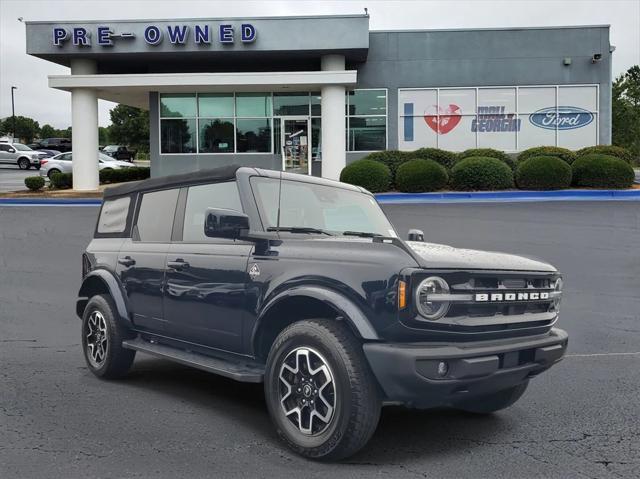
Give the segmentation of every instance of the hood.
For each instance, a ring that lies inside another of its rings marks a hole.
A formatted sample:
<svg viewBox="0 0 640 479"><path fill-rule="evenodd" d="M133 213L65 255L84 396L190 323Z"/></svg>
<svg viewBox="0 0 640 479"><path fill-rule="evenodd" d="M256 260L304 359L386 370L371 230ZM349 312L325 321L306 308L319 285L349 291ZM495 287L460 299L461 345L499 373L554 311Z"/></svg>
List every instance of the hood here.
<svg viewBox="0 0 640 479"><path fill-rule="evenodd" d="M420 242L406 241L405 243L416 253L420 260L420 265L425 268L442 269L472 269L495 270L528 271L557 272L556 268L548 263L538 259L498 252L493 252L456 248L446 245Z"/></svg>

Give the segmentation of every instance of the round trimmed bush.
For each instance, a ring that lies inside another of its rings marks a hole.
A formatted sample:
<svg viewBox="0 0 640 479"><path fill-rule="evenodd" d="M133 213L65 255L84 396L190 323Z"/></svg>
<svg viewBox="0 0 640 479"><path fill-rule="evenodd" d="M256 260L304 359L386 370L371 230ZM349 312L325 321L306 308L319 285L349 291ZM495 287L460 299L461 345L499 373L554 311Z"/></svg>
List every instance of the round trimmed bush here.
<svg viewBox="0 0 640 479"><path fill-rule="evenodd" d="M572 169L569 164L557 157L549 156L539 156L533 157L519 164L515 173L515 177L518 188L534 190L549 190L570 188L572 177Z"/></svg>
<svg viewBox="0 0 640 479"><path fill-rule="evenodd" d="M72 173L53 173L50 179L52 187L56 189L65 189L72 188L73 184Z"/></svg>
<svg viewBox="0 0 640 479"><path fill-rule="evenodd" d="M436 148L421 148L408 153L411 158L426 159L434 161L448 169L452 168L458 158L456 153Z"/></svg>
<svg viewBox="0 0 640 479"><path fill-rule="evenodd" d="M462 152L458 154L458 161L470 157L488 157L495 158L507 164L512 170L516 170L516 161L509 155L502 151L490 148L477 148L475 149L469 149Z"/></svg>
<svg viewBox="0 0 640 479"><path fill-rule="evenodd" d="M380 162L388 167L390 171L392 179L392 185L394 180L397 168L403 163L414 157L410 156L412 152L408 152L396 150L384 150L370 153L363 158L362 159Z"/></svg>
<svg viewBox="0 0 640 479"><path fill-rule="evenodd" d="M569 164L572 164L576 157L575 153L565 148L550 146L541 146L539 147L535 147L522 151L518 156L518 162L522 162L527 160L530 158L538 156L552 156L557 157Z"/></svg>
<svg viewBox="0 0 640 479"><path fill-rule="evenodd" d="M596 145L598 146L585 147L575 152L578 158L594 154L600 154L615 157L623 160L633 165L634 158L632 153L627 149L622 147L611 145Z"/></svg>
<svg viewBox="0 0 640 479"><path fill-rule="evenodd" d="M397 169L396 176L396 186L399 191L413 193L433 191L442 189L448 184L448 174L444 167L432 160L415 159L404 163Z"/></svg>
<svg viewBox="0 0 640 479"><path fill-rule="evenodd" d="M450 184L456 190L500 190L514 187L512 170L503 162L494 158L484 157L470 157L460 161L451 169Z"/></svg>
<svg viewBox="0 0 640 479"><path fill-rule="evenodd" d="M574 186L605 188L628 188L632 186L635 176L634 171L631 165L625 161L615 157L598 154L591 154L577 159L572 165L573 182Z"/></svg>
<svg viewBox="0 0 640 479"><path fill-rule="evenodd" d="M380 162L365 159L361 159L350 164L343 169L340 176L340 181L362 187L373 193L388 191L391 180L391 174L389 168Z"/></svg>
<svg viewBox="0 0 640 479"><path fill-rule="evenodd" d="M34 191L37 191L44 187L45 183L45 181L43 177L39 176L32 176L31 177L27 177L24 181L27 188Z"/></svg>

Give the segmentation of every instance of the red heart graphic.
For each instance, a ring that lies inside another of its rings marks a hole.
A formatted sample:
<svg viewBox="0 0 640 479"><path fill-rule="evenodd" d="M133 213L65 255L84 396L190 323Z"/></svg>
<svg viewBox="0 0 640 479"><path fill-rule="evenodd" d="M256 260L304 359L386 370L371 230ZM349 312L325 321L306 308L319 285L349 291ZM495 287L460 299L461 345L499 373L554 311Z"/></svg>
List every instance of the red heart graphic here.
<svg viewBox="0 0 640 479"><path fill-rule="evenodd" d="M424 119L427 125L434 131L439 134L447 134L457 126L461 120L461 109L456 104L449 104L448 108L438 107L433 104L433 108L438 110L438 115L425 115Z"/></svg>

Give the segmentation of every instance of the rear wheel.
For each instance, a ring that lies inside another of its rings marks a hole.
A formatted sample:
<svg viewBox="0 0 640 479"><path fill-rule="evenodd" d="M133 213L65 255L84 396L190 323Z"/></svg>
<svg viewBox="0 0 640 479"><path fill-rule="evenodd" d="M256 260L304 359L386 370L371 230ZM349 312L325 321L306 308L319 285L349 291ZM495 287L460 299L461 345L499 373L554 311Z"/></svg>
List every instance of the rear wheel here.
<svg viewBox="0 0 640 479"><path fill-rule="evenodd" d="M473 399L456 405L458 409L478 414L489 414L506 408L514 404L524 393L528 385L528 381L517 386L479 397Z"/></svg>
<svg viewBox="0 0 640 479"><path fill-rule="evenodd" d="M62 172L58 169L54 168L51 168L47 173L48 178L51 179L54 174Z"/></svg>
<svg viewBox="0 0 640 479"><path fill-rule="evenodd" d="M26 158L20 158L17 163L19 167L21 170L25 170L29 169L31 165L29 160Z"/></svg>
<svg viewBox="0 0 640 479"><path fill-rule="evenodd" d="M265 392L269 411L278 433L292 450L311 459L338 460L354 454L366 444L375 431L379 418L381 405L377 385L362 351L362 347L344 323L333 320L305 320L293 324L280 333L273 344L268 358L265 379Z"/></svg>

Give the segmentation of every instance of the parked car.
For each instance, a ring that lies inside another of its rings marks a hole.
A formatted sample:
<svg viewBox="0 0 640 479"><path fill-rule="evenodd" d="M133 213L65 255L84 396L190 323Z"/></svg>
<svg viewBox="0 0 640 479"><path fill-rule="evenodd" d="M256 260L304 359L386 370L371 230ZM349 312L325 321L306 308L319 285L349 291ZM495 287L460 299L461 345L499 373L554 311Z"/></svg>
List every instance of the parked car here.
<svg viewBox="0 0 640 479"><path fill-rule="evenodd" d="M65 152L72 151L72 143L71 139L65 138L45 138L45 139L38 141L34 143L38 149L49 149L56 150L61 152Z"/></svg>
<svg viewBox="0 0 640 479"><path fill-rule="evenodd" d="M57 150L44 149L38 148L31 148L35 151L41 152L47 155L43 158L51 158L55 156L60 154L61 152Z"/></svg>
<svg viewBox="0 0 640 479"><path fill-rule="evenodd" d="M40 170L40 176L48 177L50 179L54 173L72 173L72 152L65 152L50 158L41 160L42 166ZM107 169L116 169L133 167L133 165L127 162L119 161L101 153L98 153L99 167L100 170Z"/></svg>
<svg viewBox="0 0 640 479"><path fill-rule="evenodd" d="M134 161L137 150L129 150L126 146L118 145L108 145L101 149L102 152L118 160L125 161L133 162Z"/></svg>
<svg viewBox="0 0 640 479"><path fill-rule="evenodd" d="M24 170L32 168L40 169L41 165L41 159L46 157L46 153L35 151L23 144L15 142L4 141L0 143L0 164L13 164Z"/></svg>
<svg viewBox="0 0 640 479"><path fill-rule="evenodd" d="M509 407L520 398L532 379L562 359L567 347L568 333L556 327L563 284L558 270L544 261L510 254L470 250L425 243L422 231L410 229L408 242L401 239L371 194L362 188L316 177L241 167L225 168L151 179L106 189L93 239L82 256L83 278L75 309L81 321L82 348L88 367L97 377L116 378L127 374L137 350L241 381L264 384L267 406L277 432L293 450L311 459L344 459L364 446L376 429L382 404L401 404L417 408L449 407L477 413L490 413Z"/></svg>

